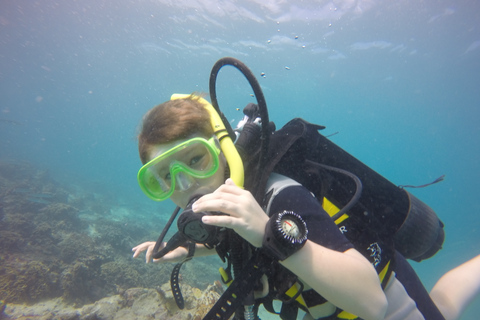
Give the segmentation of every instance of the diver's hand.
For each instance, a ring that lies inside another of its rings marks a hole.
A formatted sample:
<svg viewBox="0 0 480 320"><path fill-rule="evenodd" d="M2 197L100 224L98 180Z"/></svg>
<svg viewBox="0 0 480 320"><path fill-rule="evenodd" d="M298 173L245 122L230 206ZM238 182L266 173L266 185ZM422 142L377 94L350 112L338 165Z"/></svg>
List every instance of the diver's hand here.
<svg viewBox="0 0 480 320"><path fill-rule="evenodd" d="M251 193L236 186L232 179L227 179L225 184L219 187L215 192L205 195L195 202L192 207L193 211L219 211L228 215L207 215L202 217L203 223L217 226L231 228L243 238L256 247L261 247L265 231L266 224L269 218L257 202Z"/></svg>
<svg viewBox="0 0 480 320"><path fill-rule="evenodd" d="M142 252L146 250L146 264L152 261L162 263L165 262L180 262L186 257L188 253L187 249L183 247L179 247L159 259L154 259L152 260L153 252L156 242L146 242L132 248L133 253L133 258L137 258L140 254ZM166 246L165 241L159 249L159 250Z"/></svg>
<svg viewBox="0 0 480 320"><path fill-rule="evenodd" d="M134 251L133 258L137 258L140 254L142 252L146 250L147 250L146 255L146 263L147 263L151 262L154 248L156 243L154 242L145 242L133 248L132 249L133 253Z"/></svg>

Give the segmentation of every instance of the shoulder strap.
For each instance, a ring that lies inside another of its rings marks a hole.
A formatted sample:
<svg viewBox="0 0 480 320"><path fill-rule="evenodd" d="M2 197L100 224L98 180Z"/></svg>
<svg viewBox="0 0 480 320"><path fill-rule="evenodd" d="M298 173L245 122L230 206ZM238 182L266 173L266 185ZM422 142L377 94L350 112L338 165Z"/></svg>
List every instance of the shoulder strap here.
<svg viewBox="0 0 480 320"><path fill-rule="evenodd" d="M301 184L294 180L285 176L276 173L272 173L269 178L267 182L265 197L264 204L264 209L266 213L270 216L270 209L274 198L283 190L288 187L293 186L300 186Z"/></svg>
<svg viewBox="0 0 480 320"><path fill-rule="evenodd" d="M285 161L291 161L290 169L297 168L293 171L298 171L298 166L302 166L305 161L307 152L307 142L305 138L306 134L311 126L314 130L319 130L325 127L311 124L297 117L289 122L279 130L273 132L270 138L269 149L267 158L268 160L263 168L258 168L260 152L258 143L251 143L256 140L254 133L248 131L241 134L236 145L241 153L245 168L245 188L251 192L260 203L264 198L267 182L272 172L277 172L276 166L281 163L281 167L285 167ZM290 172L278 172L286 176L290 176ZM249 138L241 139L242 135L251 135ZM253 144L257 148L252 148L247 145ZM261 137L257 136L257 141Z"/></svg>

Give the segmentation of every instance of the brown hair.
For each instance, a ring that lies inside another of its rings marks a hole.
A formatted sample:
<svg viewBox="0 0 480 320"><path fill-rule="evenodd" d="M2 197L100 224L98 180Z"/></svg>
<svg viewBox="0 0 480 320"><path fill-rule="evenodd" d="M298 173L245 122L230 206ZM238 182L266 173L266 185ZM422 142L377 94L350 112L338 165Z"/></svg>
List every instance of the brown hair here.
<svg viewBox="0 0 480 320"><path fill-rule="evenodd" d="M185 138L194 134L200 134L206 138L210 137L214 133L210 123L210 116L208 112L198 100L198 96L192 95L183 99L170 100L154 107L145 114L138 139L139 143L139 151L140 159L144 165L147 161L148 153L151 147L155 145L162 144Z"/></svg>

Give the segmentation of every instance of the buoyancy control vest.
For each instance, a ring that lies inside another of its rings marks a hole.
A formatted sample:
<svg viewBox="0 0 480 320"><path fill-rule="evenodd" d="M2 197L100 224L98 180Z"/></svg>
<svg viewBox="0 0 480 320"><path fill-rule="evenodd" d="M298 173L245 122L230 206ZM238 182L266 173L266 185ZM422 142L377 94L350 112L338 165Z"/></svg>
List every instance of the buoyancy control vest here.
<svg viewBox="0 0 480 320"><path fill-rule="evenodd" d="M230 57L225 57L216 62L210 74L209 88L212 105L219 111L216 93L216 77L221 68L226 65L234 66L244 75L250 84L259 105L248 104L244 111L248 118L235 144L242 158L245 169L245 188L253 194L259 203L263 203L266 183L271 172L276 172L296 180L316 195L320 199L325 199L341 210L332 216L335 220L348 212L348 216L359 221L358 225L372 230L381 238L392 239L396 249L407 258L419 261L431 257L440 249L444 239L443 224L432 209L402 188L395 185L348 153L319 133L323 126L312 124L298 118L292 120L279 130L274 132L274 125L270 126L266 102L259 84L251 71L242 62ZM261 127L257 126L256 118L260 119Z"/></svg>
<svg viewBox="0 0 480 320"><path fill-rule="evenodd" d="M444 240L443 224L431 208L403 188L395 185L339 147L317 131L325 127L309 123L299 117L287 123L284 127L272 134L270 138L269 159L262 173L262 180L259 185L259 190L263 189L270 173L275 172L291 178L304 186L323 202L324 209L337 220L350 220L350 229L358 233L369 232L374 234L376 238L389 242L406 258L418 261L432 257L441 247ZM361 185L361 195L349 210L340 216L336 215L339 209L347 205L357 191L358 185L350 175L345 175L345 171L359 178ZM245 159L246 170L256 170L251 159Z"/></svg>
<svg viewBox="0 0 480 320"><path fill-rule="evenodd" d="M246 176L245 185L255 196L267 211L270 204L280 188L292 186L292 179L310 190L322 204L323 208L335 221L340 230L376 269L384 289L395 266L394 258L397 251L407 258L419 261L433 256L441 247L444 240L443 224L432 209L403 188L395 185L352 156L319 133L323 126L316 125L296 117L279 130L272 131L266 165L258 166L259 146L258 142L259 132L258 127L252 122L245 124L237 141L236 146L244 160ZM269 180L273 172L289 178L270 186ZM356 319L354 315L338 310L332 319ZM313 300L322 301L319 296Z"/></svg>

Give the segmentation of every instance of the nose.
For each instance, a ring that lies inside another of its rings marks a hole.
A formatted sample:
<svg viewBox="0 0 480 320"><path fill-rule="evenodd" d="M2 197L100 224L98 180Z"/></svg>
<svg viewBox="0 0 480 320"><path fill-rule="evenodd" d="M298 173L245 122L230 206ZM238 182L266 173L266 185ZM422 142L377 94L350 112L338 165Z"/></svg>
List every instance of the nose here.
<svg viewBox="0 0 480 320"><path fill-rule="evenodd" d="M195 181L195 179L189 175L183 172L181 172L177 174L176 179L176 190L179 191L185 191L189 189L194 185Z"/></svg>

